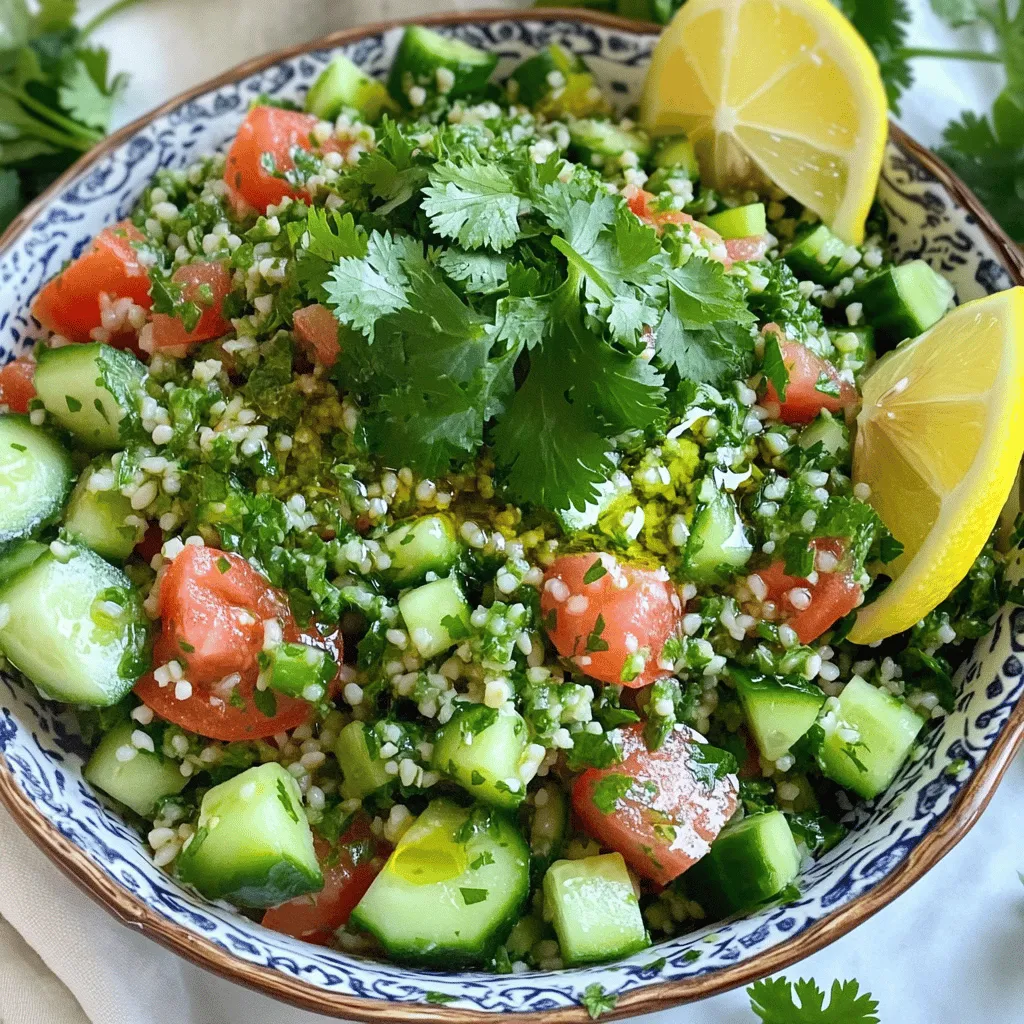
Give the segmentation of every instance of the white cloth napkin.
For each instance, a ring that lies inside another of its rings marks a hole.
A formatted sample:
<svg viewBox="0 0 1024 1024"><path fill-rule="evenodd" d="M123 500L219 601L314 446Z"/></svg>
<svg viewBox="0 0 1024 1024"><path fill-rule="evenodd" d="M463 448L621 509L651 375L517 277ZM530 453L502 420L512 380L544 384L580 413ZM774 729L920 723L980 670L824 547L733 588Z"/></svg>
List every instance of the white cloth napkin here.
<svg viewBox="0 0 1024 1024"><path fill-rule="evenodd" d="M1024 762L1017 760L981 823L957 849L907 894L845 938L788 971L789 977L815 977L826 990L834 979L855 978L880 1001L883 1024L1020 1024L1024 1019L1024 891L1016 872L1024 866ZM238 1024L264 1020L276 1024L326 1024L326 1018L287 1007L200 970L117 922L64 877L0 810L0 1024ZM238 0L150 0L105 26L99 37L113 51L113 67L131 69L133 85L118 114L124 123L182 90L254 55L348 26L386 18L414 18L430 10L525 6L515 0L376 0L295 0L255 3ZM944 123L963 106L980 108L1000 84L993 69L920 62L918 91L904 103L904 123L922 142L937 143ZM747 998L741 990L692 1006L642 1018L642 1024L755 1024ZM927 10L927 0L911 0L916 14L914 42L919 45L949 45L953 38ZM86 17L110 0L86 0L80 4Z"/></svg>

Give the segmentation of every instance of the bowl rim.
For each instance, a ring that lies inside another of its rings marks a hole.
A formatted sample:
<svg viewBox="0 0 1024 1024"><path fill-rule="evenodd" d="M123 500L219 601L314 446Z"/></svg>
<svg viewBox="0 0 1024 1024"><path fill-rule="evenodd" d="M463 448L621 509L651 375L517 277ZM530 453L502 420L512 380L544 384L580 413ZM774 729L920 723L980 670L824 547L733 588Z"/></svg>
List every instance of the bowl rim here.
<svg viewBox="0 0 1024 1024"><path fill-rule="evenodd" d="M442 1024L480 1024L494 1013L441 1005L392 1002L331 992L279 971L241 959L184 926L164 918L116 882L52 824L20 788L0 752L0 801L22 830L68 878L118 920L194 964L224 978L306 1010L359 1021L438 1022ZM780 971L835 941L893 901L944 857L977 822L1024 739L1024 702L1019 700L992 746L937 825L925 835L903 862L875 887L814 923L797 935L740 964L682 980L657 982L623 994L605 1020L650 1013L719 994ZM386 20L341 30L250 59L181 93L114 132L76 162L18 214L0 237L1 258L53 198L73 179L158 118L200 96L306 52L333 48L412 23L440 26L494 22L575 22L646 36L658 35L664 26L593 11L569 7L520 10L483 9ZM1024 251L1017 247L973 193L939 158L890 120L888 138L919 161L976 220L1016 285L1024 285ZM583 1006L515 1014L516 1020L528 1024L590 1020Z"/></svg>

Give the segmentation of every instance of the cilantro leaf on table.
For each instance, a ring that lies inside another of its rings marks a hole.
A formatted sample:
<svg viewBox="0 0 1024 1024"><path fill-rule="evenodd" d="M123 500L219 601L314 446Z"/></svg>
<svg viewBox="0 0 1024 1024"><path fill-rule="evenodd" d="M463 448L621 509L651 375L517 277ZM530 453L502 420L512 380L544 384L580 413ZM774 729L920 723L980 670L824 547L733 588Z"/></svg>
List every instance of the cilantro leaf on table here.
<svg viewBox="0 0 1024 1024"><path fill-rule="evenodd" d="M429 186L423 189L424 200L422 206L434 231L445 237L457 240L467 249L488 248L499 251L511 246L519 236L518 220L520 201L512 178L500 167L476 160L459 165L452 161L437 163L429 171Z"/></svg>
<svg viewBox="0 0 1024 1024"><path fill-rule="evenodd" d="M802 979L792 984L784 976L762 980L751 985L747 991L751 1001L751 1007L764 1024L880 1024L877 1014L878 1004L869 994L860 994L858 981L833 982L827 1008L824 1004L825 993L818 989L814 981Z"/></svg>

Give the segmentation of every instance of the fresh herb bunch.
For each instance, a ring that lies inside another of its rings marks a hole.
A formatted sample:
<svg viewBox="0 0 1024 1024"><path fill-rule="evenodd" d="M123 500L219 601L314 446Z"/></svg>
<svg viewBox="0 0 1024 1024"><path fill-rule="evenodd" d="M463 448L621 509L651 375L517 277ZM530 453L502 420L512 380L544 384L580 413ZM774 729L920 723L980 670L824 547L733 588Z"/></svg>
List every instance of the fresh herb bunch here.
<svg viewBox="0 0 1024 1024"><path fill-rule="evenodd" d="M0 0L0 230L4 229L24 204L43 190L76 159L105 136L114 103L128 82L123 73L110 77L107 50L87 44L91 33L110 17L138 0L121 0L97 14L82 28L75 27L76 0L40 0L35 14L24 0Z"/></svg>

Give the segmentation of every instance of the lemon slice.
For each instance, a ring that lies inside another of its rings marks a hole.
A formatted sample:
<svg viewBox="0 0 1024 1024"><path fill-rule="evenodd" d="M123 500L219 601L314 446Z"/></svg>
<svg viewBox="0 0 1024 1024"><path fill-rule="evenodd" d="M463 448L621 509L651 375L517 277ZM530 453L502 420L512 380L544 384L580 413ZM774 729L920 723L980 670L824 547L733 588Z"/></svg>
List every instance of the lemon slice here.
<svg viewBox="0 0 1024 1024"><path fill-rule="evenodd" d="M887 527L905 547L901 556L884 569L894 580L875 602L862 607L849 638L859 644L871 643L911 627L945 598L966 574L993 529L1014 482L1024 447L1024 288L1018 287L958 307L923 335L882 357L865 380L853 459L853 479L871 486L870 501Z"/></svg>
<svg viewBox="0 0 1024 1024"><path fill-rule="evenodd" d="M683 130L693 142L704 179L715 188L762 185L768 180L808 207L848 243L862 242L865 221L875 193L887 134L887 101L877 62L859 34L828 0L688 0L665 30L654 50L641 104L641 121L654 135Z"/></svg>

